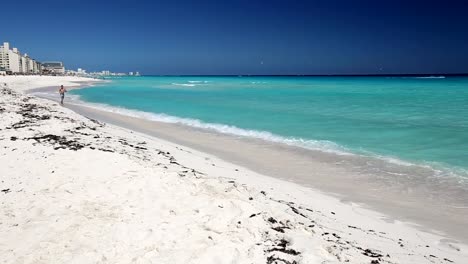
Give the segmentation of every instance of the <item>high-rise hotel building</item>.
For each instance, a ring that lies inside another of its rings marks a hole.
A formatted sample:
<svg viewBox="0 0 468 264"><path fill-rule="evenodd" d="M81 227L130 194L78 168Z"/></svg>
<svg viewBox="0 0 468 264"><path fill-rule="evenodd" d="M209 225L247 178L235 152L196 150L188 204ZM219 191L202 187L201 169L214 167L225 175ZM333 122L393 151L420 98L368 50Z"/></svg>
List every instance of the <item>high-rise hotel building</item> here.
<svg viewBox="0 0 468 264"><path fill-rule="evenodd" d="M10 49L10 46L8 42L4 42L2 46L0 46L0 70L3 70L7 72L15 73L30 74L37 74L41 72L41 64L33 59L32 59L26 54L22 55L17 48Z"/></svg>

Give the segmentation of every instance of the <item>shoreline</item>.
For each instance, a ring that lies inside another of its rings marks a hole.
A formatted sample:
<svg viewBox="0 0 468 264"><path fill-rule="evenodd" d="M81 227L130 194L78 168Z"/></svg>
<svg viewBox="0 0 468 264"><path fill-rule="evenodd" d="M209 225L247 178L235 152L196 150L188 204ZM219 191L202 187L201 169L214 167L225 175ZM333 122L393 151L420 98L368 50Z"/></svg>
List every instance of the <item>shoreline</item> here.
<svg viewBox="0 0 468 264"><path fill-rule="evenodd" d="M211 220L203 224L205 229L193 226L194 233L184 233L174 239L176 245L183 245L183 238L188 235L200 240L210 234L208 241L213 251L207 251L209 257L217 256L216 249L226 250L230 247L251 252L251 258L242 255L235 257L250 261L268 257L309 262L330 261L360 263L376 260L380 263L409 262L447 263L454 260L458 263L466 258L466 245L447 239L442 236L423 232L410 225L396 221L390 221L385 216L354 203L341 200L312 189L279 179L262 175L224 160L239 161L234 159L219 159L217 153L208 154L198 151L196 147L169 142L154 135L141 134L138 130L91 121L51 101L14 95L25 102L31 101L40 106L50 108L43 113L51 113L59 119L67 118L71 121L49 121L59 128L53 132L68 138L73 137L85 146L82 151L60 150L76 158L62 161L65 166L74 168L84 162L83 158L87 158L88 165L80 168L73 178L84 184L90 184L91 189L98 191L99 199L103 199L108 195L99 188L117 188L122 191L135 186L146 191L144 197L135 197L129 193L109 198L104 204L111 203L117 197L135 200L134 207L150 206L151 213L163 214L163 220L174 218L192 223L199 223L201 219L186 208L196 207ZM5 136L0 142L8 147L15 147L23 151L24 159L37 157L38 153L32 151L29 141L14 138L8 130L0 130ZM122 178L114 177L119 174L118 170L125 164L127 155L144 167L127 164L138 172ZM278 246L273 242L272 251L264 246L279 239L288 239L287 245L281 246L285 252L299 252L298 255L276 252ZM96 195L84 189L84 195L79 197L73 184L66 187L80 199L86 200ZM148 185L153 179L145 175L143 167L152 172L166 187L162 188L156 183ZM121 243L108 235L101 237L94 230L90 238L106 240L110 244ZM6 234L6 239L22 234L0 226L0 234ZM55 167L54 150L42 145L41 150L47 152ZM108 167L113 173L101 170L103 166L114 160L122 166ZM49 133L50 127L34 124L30 129ZM157 196L168 204L160 207L154 204L159 199L150 198L159 192L166 194ZM97 172L100 177L84 177L86 171L99 167ZM38 167L46 165L20 161L20 170L27 169L32 163ZM9 98L5 109L13 113L15 105ZM78 120L83 128L67 129L76 125L70 120ZM101 216L94 216L110 225L114 221ZM170 225L164 229L153 226L163 233L166 229L174 231L176 226ZM191 251L196 243L189 239L186 250ZM141 224L128 224L127 228L141 229ZM239 243L228 245L224 243L242 237ZM1 173L19 173L3 167ZM118 211L112 211L117 220L123 218ZM16 160L0 155L9 162L16 165ZM162 213L169 205L174 213ZM194 179L186 173L189 169L194 170ZM168 254L166 260L174 260L177 256ZM232 251L227 251L226 257L234 256ZM236 193L236 199L227 201L233 197L232 190ZM184 195L195 191L197 196ZM8 197L20 195L13 191ZM92 224L83 228L93 228L97 223ZM174 233L167 233L168 238L174 237ZM193 135L194 131L186 131L187 135ZM106 206L98 210L112 210ZM146 244L150 239L146 239L139 243ZM184 188L196 187L188 192ZM142 211L131 218L143 215ZM103 186L101 182L113 182ZM216 208L208 209L211 203ZM12 121L17 114L11 114ZM152 151L155 146L161 150ZM0 253L3 246L0 239ZM276 219L282 219L280 225ZM48 207L49 203L40 205ZM218 212L225 207L229 209ZM247 233L238 231L246 229ZM135 252L130 250L127 254Z"/></svg>
<svg viewBox="0 0 468 264"><path fill-rule="evenodd" d="M68 107L79 114L108 123L146 134L201 151L250 169L261 174L302 185L337 197L344 202L357 203L388 215L388 221L402 220L413 224L422 223L421 230L433 232L438 229L444 231L456 238L468 243L468 230L459 228L468 222L468 214L456 209L449 213L450 208L444 213L443 208L422 203L425 197L403 193L398 190L392 193L383 189L389 187L371 178L372 175L359 176L335 166L329 166L329 160L316 160L313 151L301 149L297 147L285 146L254 139L239 138L176 124L170 124L125 116L98 110L84 106L70 105ZM402 200L401 195L408 196L406 201ZM372 192L364 191L364 189L372 190ZM222 148L229 148L228 152Z"/></svg>
<svg viewBox="0 0 468 264"><path fill-rule="evenodd" d="M468 222L468 212L465 208L468 194L465 190L452 189L452 184L445 185L447 190L459 192L458 199L450 204L441 197L440 190L431 190L429 181L425 186L421 186L418 180L400 182L389 180L383 180L381 175L359 173L346 166L335 166L334 163L343 163L343 160L336 160L336 155L332 153L326 153L278 143L267 142L261 139L245 138L192 127L182 124L174 124L133 117L97 109L88 105L72 103L64 105L79 114L107 123L122 127L207 153L254 171L260 174L301 185L340 199L343 203L354 203L377 212L385 214L386 222L403 221L423 231L448 236L468 244L468 229L463 228ZM47 91L48 87L41 90ZM363 163L366 161L357 161Z"/></svg>

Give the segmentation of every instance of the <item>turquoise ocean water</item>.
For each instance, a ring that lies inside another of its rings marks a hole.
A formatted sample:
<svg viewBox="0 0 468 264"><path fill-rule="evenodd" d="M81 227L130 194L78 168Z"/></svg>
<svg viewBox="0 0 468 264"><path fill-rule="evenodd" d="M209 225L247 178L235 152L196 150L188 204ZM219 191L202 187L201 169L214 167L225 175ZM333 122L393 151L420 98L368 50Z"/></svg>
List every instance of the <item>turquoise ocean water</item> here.
<svg viewBox="0 0 468 264"><path fill-rule="evenodd" d="M468 162L468 77L244 77L201 77L139 77L111 78L111 82L88 89L73 90L71 94L86 102L102 108L117 110L122 113L165 122L175 122L235 135L259 138L279 143L336 153L338 155L351 154L373 157L395 163L423 165L467 178Z"/></svg>

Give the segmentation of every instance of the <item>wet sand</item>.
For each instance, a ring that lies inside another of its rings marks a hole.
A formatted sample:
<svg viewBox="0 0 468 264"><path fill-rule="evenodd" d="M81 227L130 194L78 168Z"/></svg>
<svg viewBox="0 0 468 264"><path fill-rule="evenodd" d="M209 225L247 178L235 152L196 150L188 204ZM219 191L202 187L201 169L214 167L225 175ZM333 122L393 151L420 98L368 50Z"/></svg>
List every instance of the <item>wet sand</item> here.
<svg viewBox="0 0 468 264"><path fill-rule="evenodd" d="M0 253L7 263L34 263L41 259L49 263L78 262L91 262L104 259L113 263L143 262L200 263L263 263L267 262L302 263L466 263L468 246L448 238L456 235L438 235L396 220L405 217L383 210L396 202L408 202L406 193L384 205L380 199L410 186L418 191L410 194L421 194L420 172L415 172L416 183L401 180L394 184L391 177L364 170L370 161L353 156L340 156L273 144L264 141L233 137L177 125L158 123L94 110L92 105L73 106L70 99L65 102L75 110L58 105L56 89L45 100L22 93L44 83L40 76L36 81L19 86L17 81L9 83L16 89L4 88L0 91L1 132L0 173L3 177L1 193L3 199L0 232ZM413 212L426 217L437 206L424 207ZM370 210L354 202L360 199L378 210ZM395 173L394 168L382 167L384 173ZM265 172L268 176L251 171L247 166ZM445 225L453 224L454 230L461 227L450 219ZM385 183L386 179L391 190L379 187ZM94 117L108 124L84 117Z"/></svg>
<svg viewBox="0 0 468 264"><path fill-rule="evenodd" d="M67 104L67 107L82 115L108 123L123 127L215 155L219 157L262 174L297 183L339 197L343 202L356 203L387 215L386 221L400 221L413 223L423 230L443 235L462 242L468 242L468 193L465 189L457 187L456 182L439 183L435 184L425 177L426 172L424 168L413 166L395 166L387 168L388 172L365 171L369 162L379 163L383 167L388 166L385 162L377 160L372 161L356 156L344 156L277 144L260 140L237 137L194 128L182 125L151 121L103 111L81 105ZM413 177L398 177L399 172L406 174L414 172Z"/></svg>

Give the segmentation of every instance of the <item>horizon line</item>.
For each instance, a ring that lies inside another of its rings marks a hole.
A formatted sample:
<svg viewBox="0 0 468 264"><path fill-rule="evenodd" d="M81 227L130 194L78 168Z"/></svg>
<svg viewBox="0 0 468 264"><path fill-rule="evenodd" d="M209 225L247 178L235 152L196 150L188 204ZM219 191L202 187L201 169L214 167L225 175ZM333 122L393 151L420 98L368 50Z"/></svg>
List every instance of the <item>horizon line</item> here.
<svg viewBox="0 0 468 264"><path fill-rule="evenodd" d="M240 77L238 76L247 77L308 77L396 77L405 76L416 77L420 76L425 77L434 77L457 76L468 76L468 73L425 73L421 74L411 73L405 73L401 74L198 74L200 75L194 74L143 74L139 77L148 76L153 76L184 77L193 77L198 76L211 77Z"/></svg>

